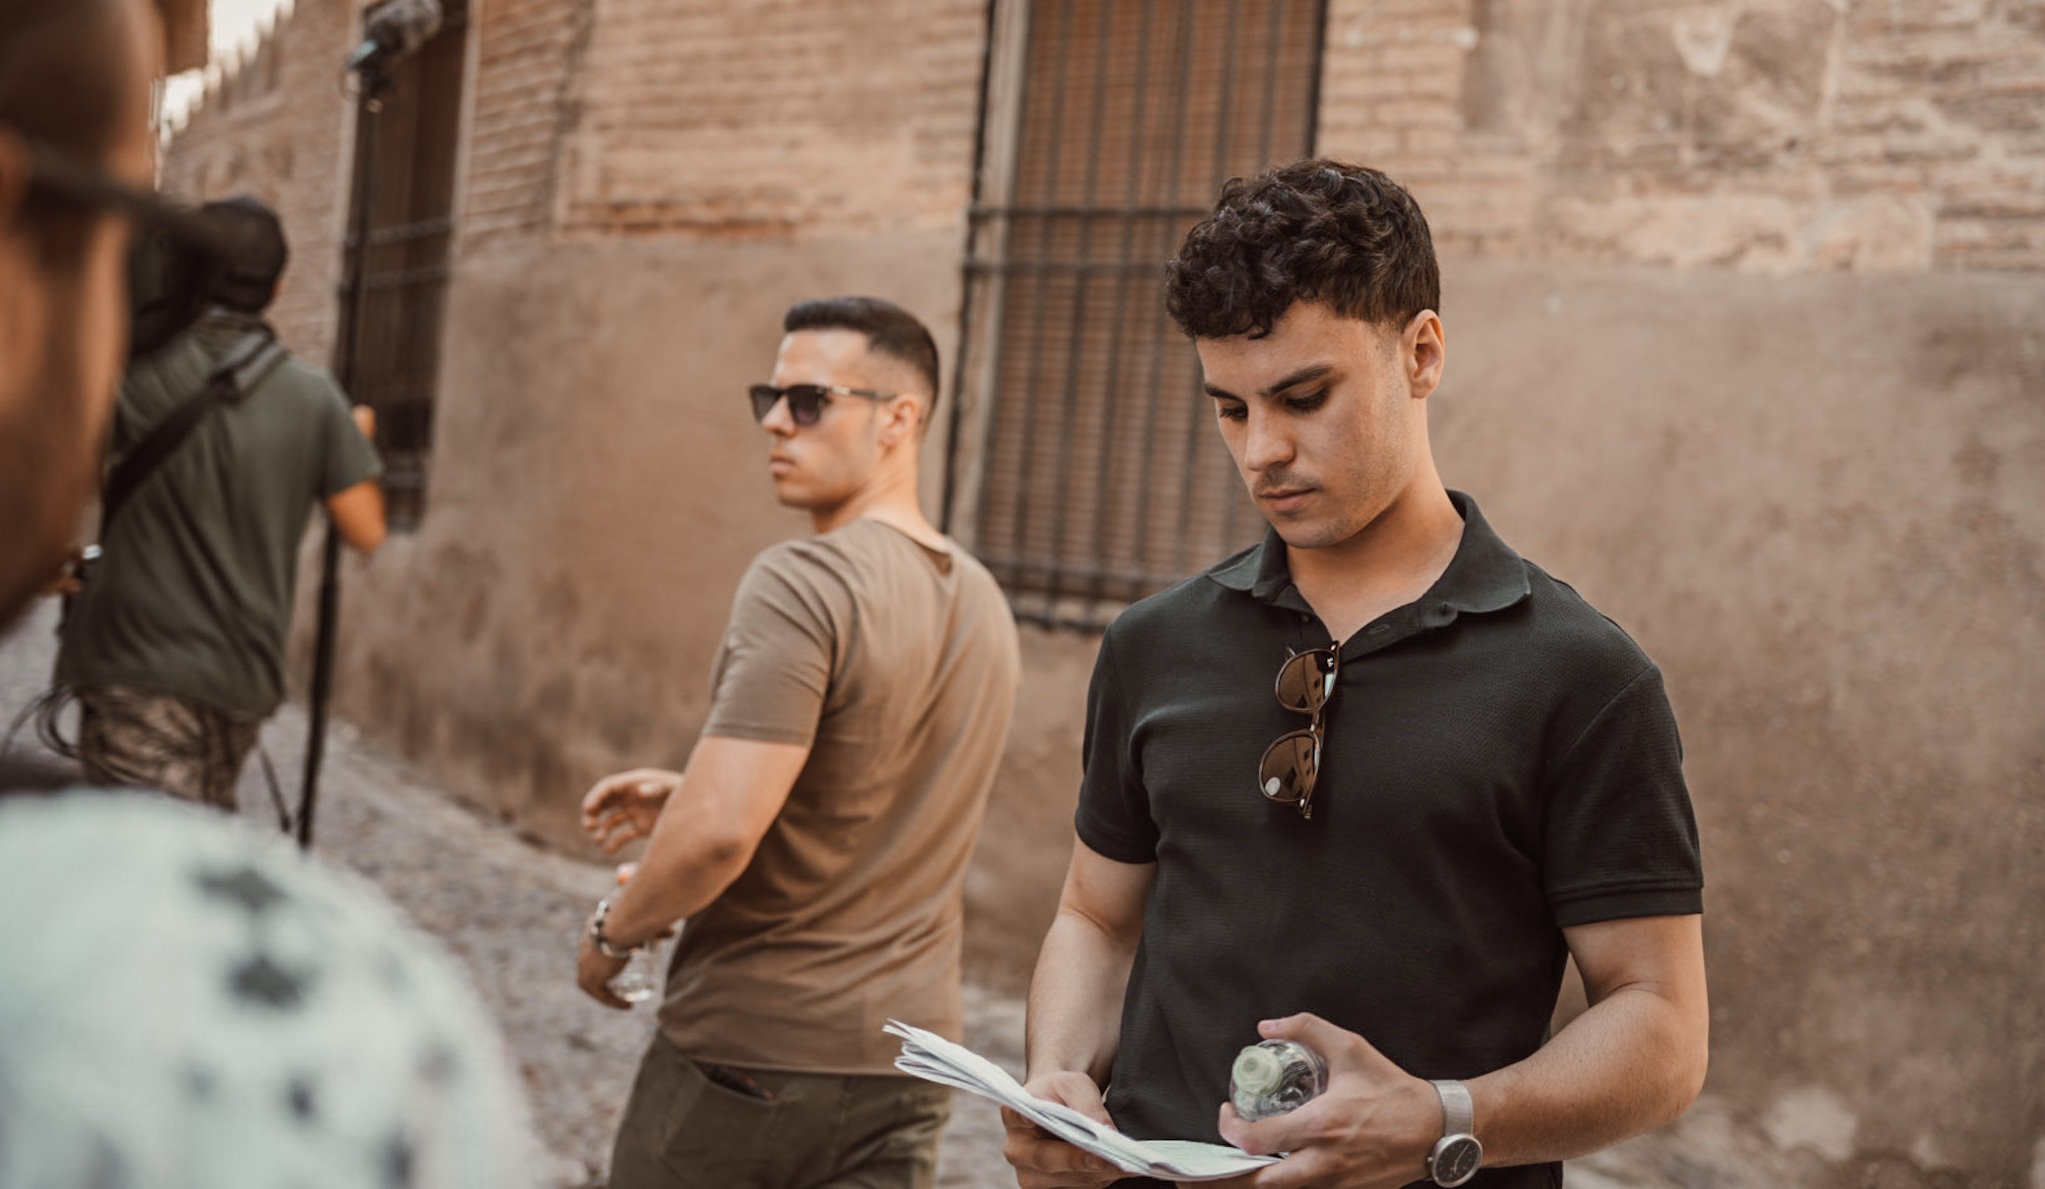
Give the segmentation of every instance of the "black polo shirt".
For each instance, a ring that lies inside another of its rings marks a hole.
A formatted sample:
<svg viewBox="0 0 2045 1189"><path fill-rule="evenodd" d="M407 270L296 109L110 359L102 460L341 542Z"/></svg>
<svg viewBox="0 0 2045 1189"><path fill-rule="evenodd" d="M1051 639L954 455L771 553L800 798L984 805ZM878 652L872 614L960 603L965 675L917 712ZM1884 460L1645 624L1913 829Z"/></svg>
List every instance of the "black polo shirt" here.
<svg viewBox="0 0 2045 1189"><path fill-rule="evenodd" d="M1273 680L1291 650L1329 645L1329 635L1293 585L1278 535L1125 611L1105 633L1091 684L1077 829L1084 844L1111 860L1159 865L1125 1001L1107 1107L1119 1126L1134 1137L1220 1140L1215 1125L1233 1056L1265 1019L1309 1010L1365 1037L1406 1071L1425 1078L1473 1078L1526 1057L1543 1043L1567 955L1561 928L1610 919L1701 912L1701 859L1675 724L1657 667L1624 632L1565 585L1518 556L1488 526L1469 496L1450 494L1466 525L1453 561L1426 595L1367 624L1343 645L1311 821L1259 795L1256 768L1268 743L1308 721L1277 703ZM1558 1185L1559 1164L1484 1171L1473 1185Z"/></svg>

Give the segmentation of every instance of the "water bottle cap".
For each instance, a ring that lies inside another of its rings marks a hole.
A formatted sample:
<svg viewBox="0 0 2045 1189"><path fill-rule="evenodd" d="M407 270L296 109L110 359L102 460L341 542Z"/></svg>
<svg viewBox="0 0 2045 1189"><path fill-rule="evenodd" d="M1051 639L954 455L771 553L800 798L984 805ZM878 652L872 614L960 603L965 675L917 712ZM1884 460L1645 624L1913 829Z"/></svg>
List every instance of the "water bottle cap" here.
<svg viewBox="0 0 2045 1189"><path fill-rule="evenodd" d="M1278 1086L1283 1076L1283 1064L1277 1055L1260 1045L1251 1045L1240 1051L1233 1065L1232 1078L1237 1088L1252 1095L1267 1093Z"/></svg>

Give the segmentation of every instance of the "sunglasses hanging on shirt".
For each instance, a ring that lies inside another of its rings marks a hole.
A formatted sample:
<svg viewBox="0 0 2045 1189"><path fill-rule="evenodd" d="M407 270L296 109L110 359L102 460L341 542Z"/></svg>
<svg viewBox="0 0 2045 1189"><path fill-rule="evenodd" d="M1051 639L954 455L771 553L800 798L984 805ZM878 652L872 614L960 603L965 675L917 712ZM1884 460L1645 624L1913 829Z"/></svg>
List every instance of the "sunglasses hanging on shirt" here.
<svg viewBox="0 0 2045 1189"><path fill-rule="evenodd" d="M1324 741L1323 714L1334 693L1339 666L1339 650L1334 646L1294 653L1282 664L1275 681L1275 694L1280 704L1288 710L1310 716L1308 727L1284 734L1267 748L1259 764L1258 781L1260 793L1271 802L1293 805L1303 819L1311 819L1313 795L1318 778Z"/></svg>

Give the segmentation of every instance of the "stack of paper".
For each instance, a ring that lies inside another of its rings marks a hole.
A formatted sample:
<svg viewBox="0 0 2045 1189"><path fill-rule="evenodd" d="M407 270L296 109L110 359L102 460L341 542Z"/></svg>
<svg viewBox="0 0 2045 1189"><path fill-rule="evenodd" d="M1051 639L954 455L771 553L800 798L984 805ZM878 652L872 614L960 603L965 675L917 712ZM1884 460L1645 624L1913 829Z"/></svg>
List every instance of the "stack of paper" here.
<svg viewBox="0 0 2045 1189"><path fill-rule="evenodd" d="M1066 1105L1031 1096L1009 1074L993 1062L925 1030L890 1020L883 1031L904 1039L903 1051L894 1064L902 1071L933 1082L972 1092L1016 1111L1051 1134L1104 1159L1125 1172L1178 1181L1214 1180L1243 1175L1276 1161L1276 1157L1250 1155L1232 1147L1193 1141L1132 1139Z"/></svg>

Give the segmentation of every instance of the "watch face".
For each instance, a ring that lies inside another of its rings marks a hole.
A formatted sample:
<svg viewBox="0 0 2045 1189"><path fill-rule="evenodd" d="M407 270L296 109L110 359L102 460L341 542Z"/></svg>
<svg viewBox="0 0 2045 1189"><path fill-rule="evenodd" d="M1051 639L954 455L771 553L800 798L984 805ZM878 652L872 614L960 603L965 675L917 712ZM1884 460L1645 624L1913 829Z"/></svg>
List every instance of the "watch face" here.
<svg viewBox="0 0 2045 1189"><path fill-rule="evenodd" d="M1462 1135L1445 1138L1436 1152L1432 1172L1435 1183L1440 1186L1451 1187L1463 1185L1475 1175L1481 1163L1482 1147L1473 1136Z"/></svg>

